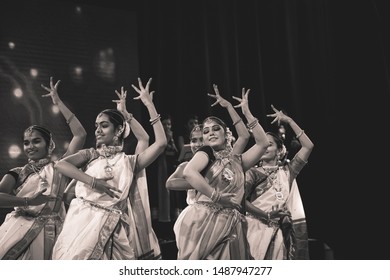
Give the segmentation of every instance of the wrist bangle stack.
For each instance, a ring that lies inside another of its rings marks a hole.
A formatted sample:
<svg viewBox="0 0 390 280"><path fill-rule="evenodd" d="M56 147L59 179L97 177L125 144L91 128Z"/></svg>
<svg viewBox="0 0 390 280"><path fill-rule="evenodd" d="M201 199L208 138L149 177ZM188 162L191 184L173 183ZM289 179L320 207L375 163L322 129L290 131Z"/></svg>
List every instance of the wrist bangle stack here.
<svg viewBox="0 0 390 280"><path fill-rule="evenodd" d="M234 126L243 120L240 118L238 119L237 120L233 122L233 126Z"/></svg>
<svg viewBox="0 0 390 280"><path fill-rule="evenodd" d="M160 114L156 114L158 115L154 118L149 120L152 126L156 123L161 119L161 115Z"/></svg>
<svg viewBox="0 0 390 280"><path fill-rule="evenodd" d="M27 208L29 206L28 203L28 198L26 197L24 197L24 208Z"/></svg>
<svg viewBox="0 0 390 280"><path fill-rule="evenodd" d="M75 116L75 114L72 114L66 121L67 124L70 124L71 120L72 121Z"/></svg>
<svg viewBox="0 0 390 280"><path fill-rule="evenodd" d="M247 124L247 128L250 130L252 130L255 126L259 124L258 120L256 117L252 122Z"/></svg>
<svg viewBox="0 0 390 280"><path fill-rule="evenodd" d="M267 223L269 223L271 219L270 216L270 212L267 212Z"/></svg>
<svg viewBox="0 0 390 280"><path fill-rule="evenodd" d="M210 198L214 203L218 203L219 202L221 198L221 194L217 191L216 190L215 188L212 193Z"/></svg>
<svg viewBox="0 0 390 280"><path fill-rule="evenodd" d="M304 132L304 130L302 130L296 135L296 139L300 139L298 138L301 137Z"/></svg>

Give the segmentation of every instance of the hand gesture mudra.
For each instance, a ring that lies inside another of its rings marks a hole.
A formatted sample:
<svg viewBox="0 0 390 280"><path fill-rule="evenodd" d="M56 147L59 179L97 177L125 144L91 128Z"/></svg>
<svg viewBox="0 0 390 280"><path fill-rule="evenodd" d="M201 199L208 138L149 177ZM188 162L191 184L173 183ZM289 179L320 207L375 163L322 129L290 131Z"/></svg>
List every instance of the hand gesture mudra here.
<svg viewBox="0 0 390 280"><path fill-rule="evenodd" d="M241 98L234 96L233 95L233 99L237 100L240 103L232 107L237 108L241 107L242 111L244 112L248 112L249 110L248 96L250 91L250 89L245 90L245 88L242 88L242 96Z"/></svg>
<svg viewBox="0 0 390 280"><path fill-rule="evenodd" d="M50 93L42 95L42 97L49 97L49 95L52 99L53 104L57 105L60 100L57 89L60 82L60 80L58 80L54 85L53 78L54 77L50 77L50 88L47 87L42 84L41 85L42 88L49 92Z"/></svg>
<svg viewBox="0 0 390 280"><path fill-rule="evenodd" d="M129 115L129 114L126 107L126 103L127 91L123 89L125 88L122 85L121 90L120 94L116 89L115 92L119 99L117 100L112 100L113 102L117 104L117 110L121 112L125 117Z"/></svg>
<svg viewBox="0 0 390 280"><path fill-rule="evenodd" d="M151 103L152 104L154 91L153 91L149 93L149 89L152 78L150 78L145 86L144 87L140 78L138 78L138 84L139 88L132 84L133 85L131 85L138 94L139 92L139 96L133 98L134 100L141 99L141 100L146 106Z"/></svg>
<svg viewBox="0 0 390 280"><path fill-rule="evenodd" d="M216 105L216 104L220 104L221 106L225 108L232 104L231 103L222 97L219 92L218 88L216 84L213 84L213 88L214 88L215 95L207 93L207 95L211 97L216 99L216 101L211 105L212 107Z"/></svg>
<svg viewBox="0 0 390 280"><path fill-rule="evenodd" d="M272 104L271 107L275 113L271 114L268 114L267 117L272 117L274 118L271 123L272 124L276 122L279 126L281 123L288 123L291 118L284 114L282 110L277 110Z"/></svg>

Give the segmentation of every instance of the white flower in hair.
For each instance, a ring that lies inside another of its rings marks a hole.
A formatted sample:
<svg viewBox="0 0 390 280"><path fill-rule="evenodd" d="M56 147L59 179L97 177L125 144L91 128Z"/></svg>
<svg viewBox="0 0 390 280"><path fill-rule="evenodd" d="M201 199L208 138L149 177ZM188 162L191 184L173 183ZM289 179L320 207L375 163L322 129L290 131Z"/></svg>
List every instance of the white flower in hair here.
<svg viewBox="0 0 390 280"><path fill-rule="evenodd" d="M125 122L124 126L125 126L123 137L123 138L127 138L129 136L130 132L130 126L128 122Z"/></svg>
<svg viewBox="0 0 390 280"><path fill-rule="evenodd" d="M282 144L282 149L280 153L280 157L282 158L286 155L287 151L287 150L284 144Z"/></svg>
<svg viewBox="0 0 390 280"><path fill-rule="evenodd" d="M226 132L227 138L226 136L227 141L227 145L231 150L232 148L232 143L236 140L231 131L229 127L226 127Z"/></svg>

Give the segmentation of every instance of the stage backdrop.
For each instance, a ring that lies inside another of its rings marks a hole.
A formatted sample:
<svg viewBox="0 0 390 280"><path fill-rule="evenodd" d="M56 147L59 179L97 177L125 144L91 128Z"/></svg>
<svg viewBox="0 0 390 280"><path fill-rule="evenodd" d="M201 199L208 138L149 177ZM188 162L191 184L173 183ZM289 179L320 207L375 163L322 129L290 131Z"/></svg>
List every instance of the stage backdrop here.
<svg viewBox="0 0 390 280"><path fill-rule="evenodd" d="M215 101L206 95L212 92L212 84L217 84L223 96L236 104L232 96L240 96L243 87L252 89L249 96L250 107L266 130L277 129L265 115L272 112L270 104L283 109L295 119L313 140L315 147L308 164L299 175L298 181L309 227L309 236L330 246L336 259L388 259L387 232L381 229L386 217L385 174L382 170L388 141L381 126L386 126L388 102L383 99L390 94L390 16L389 1L363 0L165 0L94 1L90 0L54 1L2 0L0 4L0 86L1 102L0 171L2 176L10 167L22 164L27 160L21 155L10 159L10 145L21 145L21 136L24 128L33 123L41 123L50 127L58 140L58 152L63 151L64 139L71 139L64 119L52 113L50 100L40 98L45 91L39 87L41 83L48 84L50 75L62 80L59 91L62 98L81 120L89 133L86 146L93 145L94 118L101 109L112 106L111 100L115 97L114 90L125 84L131 93L130 83L135 83L138 75L144 79L153 78L152 89L156 91L154 98L159 113L172 115L174 134L181 130L188 115L196 113L201 118L213 114L225 119L232 126L225 109L210 106ZM139 116L146 129L151 132L147 114L139 104L129 100L129 107ZM288 137L293 137L291 131L287 131ZM21 91L13 91L20 86Z"/></svg>

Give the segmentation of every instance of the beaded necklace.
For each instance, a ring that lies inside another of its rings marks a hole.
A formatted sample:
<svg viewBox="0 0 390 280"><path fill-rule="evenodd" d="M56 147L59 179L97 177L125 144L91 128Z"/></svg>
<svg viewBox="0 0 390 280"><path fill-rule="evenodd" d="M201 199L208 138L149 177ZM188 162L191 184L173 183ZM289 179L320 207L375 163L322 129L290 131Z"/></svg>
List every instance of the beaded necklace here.
<svg viewBox="0 0 390 280"><path fill-rule="evenodd" d="M262 167L266 174L268 179L268 184L270 184L275 191L275 198L278 200L282 200L284 197L283 193L281 192L282 188L278 179L277 172L279 168L278 166L262 166Z"/></svg>

